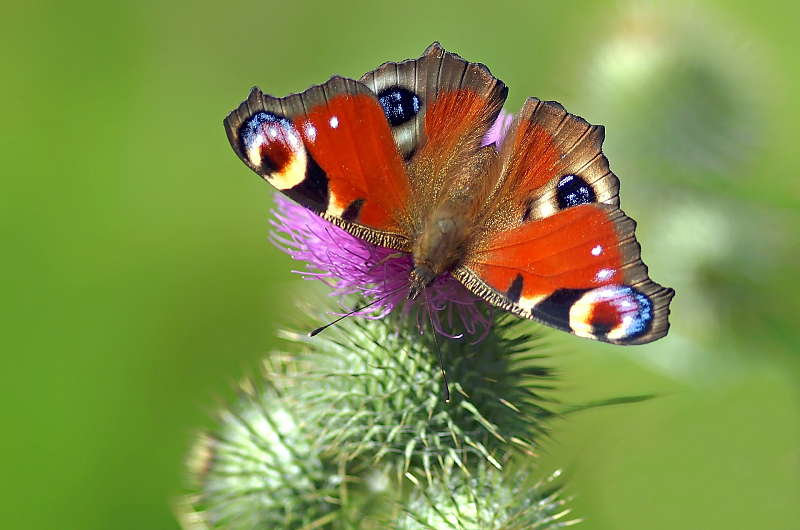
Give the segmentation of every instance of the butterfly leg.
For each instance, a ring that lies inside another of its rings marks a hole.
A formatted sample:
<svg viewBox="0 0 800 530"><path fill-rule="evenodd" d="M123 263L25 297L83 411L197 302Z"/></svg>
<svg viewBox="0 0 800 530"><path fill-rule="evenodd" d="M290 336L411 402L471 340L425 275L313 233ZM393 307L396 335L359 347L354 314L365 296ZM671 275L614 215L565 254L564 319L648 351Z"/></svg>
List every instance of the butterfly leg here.
<svg viewBox="0 0 800 530"><path fill-rule="evenodd" d="M369 273L379 266L393 259L405 257L408 253L406 252L397 252L389 255L385 257L368 268L367 273Z"/></svg>

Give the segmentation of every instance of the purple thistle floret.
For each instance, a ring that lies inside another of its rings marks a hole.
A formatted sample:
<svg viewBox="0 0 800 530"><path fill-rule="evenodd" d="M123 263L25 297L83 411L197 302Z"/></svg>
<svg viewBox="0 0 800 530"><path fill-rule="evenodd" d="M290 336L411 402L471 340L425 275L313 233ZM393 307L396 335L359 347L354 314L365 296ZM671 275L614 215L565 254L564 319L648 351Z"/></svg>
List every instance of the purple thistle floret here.
<svg viewBox="0 0 800 530"><path fill-rule="evenodd" d="M352 235L278 193L275 200L272 241L294 259L306 262L306 270L295 271L307 279L320 279L332 288L331 297L339 297L342 308L347 311L344 301L348 295L360 294L368 303L384 298L356 313L368 319L380 319L398 307L405 316L413 313L421 332L427 320L429 310L435 330L446 336L457 337L452 332L454 315L460 318L468 334L481 333L481 339L489 330L492 322L480 304L480 298L470 293L459 281L447 274L436 279L427 289L427 300L423 295L414 301L407 299L409 278L413 263L411 255L394 256L395 250L374 245Z"/></svg>
<svg viewBox="0 0 800 530"><path fill-rule="evenodd" d="M482 146L495 145L498 150L512 123L514 115L502 109L501 110L492 126L486 134L482 142Z"/></svg>
<svg viewBox="0 0 800 530"><path fill-rule="evenodd" d="M381 319L397 308L404 315L413 315L421 332L430 315L435 331L452 339L462 336L451 331L454 327L454 318L459 318L469 335L480 334L475 342L482 340L491 329L491 317L481 299L470 292L456 279L447 273L439 277L427 288L427 293L416 300L408 300L409 275L414 266L411 254L398 255L397 251L372 244L354 236L280 194L276 192L271 238L274 244L297 260L306 262L306 271L295 271L307 279L319 279L332 288L330 296L337 297L342 308L349 311L344 301L348 296L356 294L373 303L356 314L369 319ZM502 111L484 139L483 145L500 144L511 122L512 115Z"/></svg>

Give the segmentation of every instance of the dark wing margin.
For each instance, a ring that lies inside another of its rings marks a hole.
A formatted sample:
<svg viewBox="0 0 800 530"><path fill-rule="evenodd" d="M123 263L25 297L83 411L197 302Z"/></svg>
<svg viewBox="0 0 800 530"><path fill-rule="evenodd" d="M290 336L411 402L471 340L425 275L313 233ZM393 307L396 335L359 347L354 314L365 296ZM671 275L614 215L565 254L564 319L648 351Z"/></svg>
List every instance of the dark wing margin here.
<svg viewBox="0 0 800 530"><path fill-rule="evenodd" d="M592 125L582 118L567 112L559 103L529 98L515 118L500 147L499 174L486 217L490 226L517 226L535 219L541 219L573 206L594 203L619 207L619 181L609 168L608 161L602 151L605 130L602 126Z"/></svg>
<svg viewBox="0 0 800 530"><path fill-rule="evenodd" d="M495 305L519 315L580 336L616 344L640 344L650 342L664 336L668 329L669 303L675 292L671 289L662 287L649 279L647 268L640 258L640 247L634 236L635 222L615 206L603 204L583 204L561 210L553 215L498 232L470 250L466 259L453 273L468 289Z"/></svg>
<svg viewBox="0 0 800 530"><path fill-rule="evenodd" d="M637 345L649 343L664 337L669 329L669 305L675 293L673 289L664 287L648 279L632 286L616 285L593 289L561 289L544 298L531 308L523 307L509 299L508 292L500 292L467 267L460 267L452 273L472 292L491 304L524 318L531 319L547 326L582 337L618 345ZM622 326L620 321L626 317L627 321Z"/></svg>

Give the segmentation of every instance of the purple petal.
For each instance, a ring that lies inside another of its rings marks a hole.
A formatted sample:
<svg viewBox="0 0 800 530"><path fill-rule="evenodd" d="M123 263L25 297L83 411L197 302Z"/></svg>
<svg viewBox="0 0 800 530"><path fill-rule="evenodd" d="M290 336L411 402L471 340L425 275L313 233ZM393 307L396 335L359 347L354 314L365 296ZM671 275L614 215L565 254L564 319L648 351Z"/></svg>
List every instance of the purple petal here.
<svg viewBox="0 0 800 530"><path fill-rule="evenodd" d="M374 245L352 235L276 192L271 238L274 244L297 260L306 262L306 271L296 271L307 279L319 279L333 288L331 296L340 298L340 304L344 311L349 311L343 300L349 295L359 294L369 303L384 298L357 313L365 318L378 319L397 309L404 315L414 315L421 332L430 313L435 329L441 334L453 338L454 318L460 319L469 334L481 334L475 342L481 340L491 328L491 318L480 298L469 292L459 281L447 274L440 276L427 288L427 301L423 295L416 301L408 300L409 275L414 265L410 254L397 255L395 250Z"/></svg>
<svg viewBox="0 0 800 530"><path fill-rule="evenodd" d="M495 145L498 150L502 142L512 123L514 115L502 109L499 114L493 125L485 135L481 146Z"/></svg>

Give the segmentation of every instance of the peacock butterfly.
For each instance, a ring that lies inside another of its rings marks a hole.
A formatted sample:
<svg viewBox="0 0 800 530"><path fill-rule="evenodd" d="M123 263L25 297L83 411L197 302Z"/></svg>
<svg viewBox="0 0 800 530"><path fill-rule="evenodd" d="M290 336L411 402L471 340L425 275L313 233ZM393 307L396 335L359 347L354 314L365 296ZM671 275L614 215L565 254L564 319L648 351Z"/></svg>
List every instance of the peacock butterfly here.
<svg viewBox="0 0 800 530"><path fill-rule="evenodd" d="M396 63L388 62L357 80L335 76L325 83L280 99L264 94L257 88L223 120L231 146L245 164L290 198L352 234L374 244L412 254L414 266L409 279L409 298L415 298L438 276L449 273L490 304L575 335L621 345L648 343L668 332L669 304L675 292L650 280L634 235L635 222L619 210L619 183L601 150L605 130L569 113L558 103L529 97L499 145L484 142L507 97L507 87L482 64L468 62L434 43L417 59Z"/></svg>

